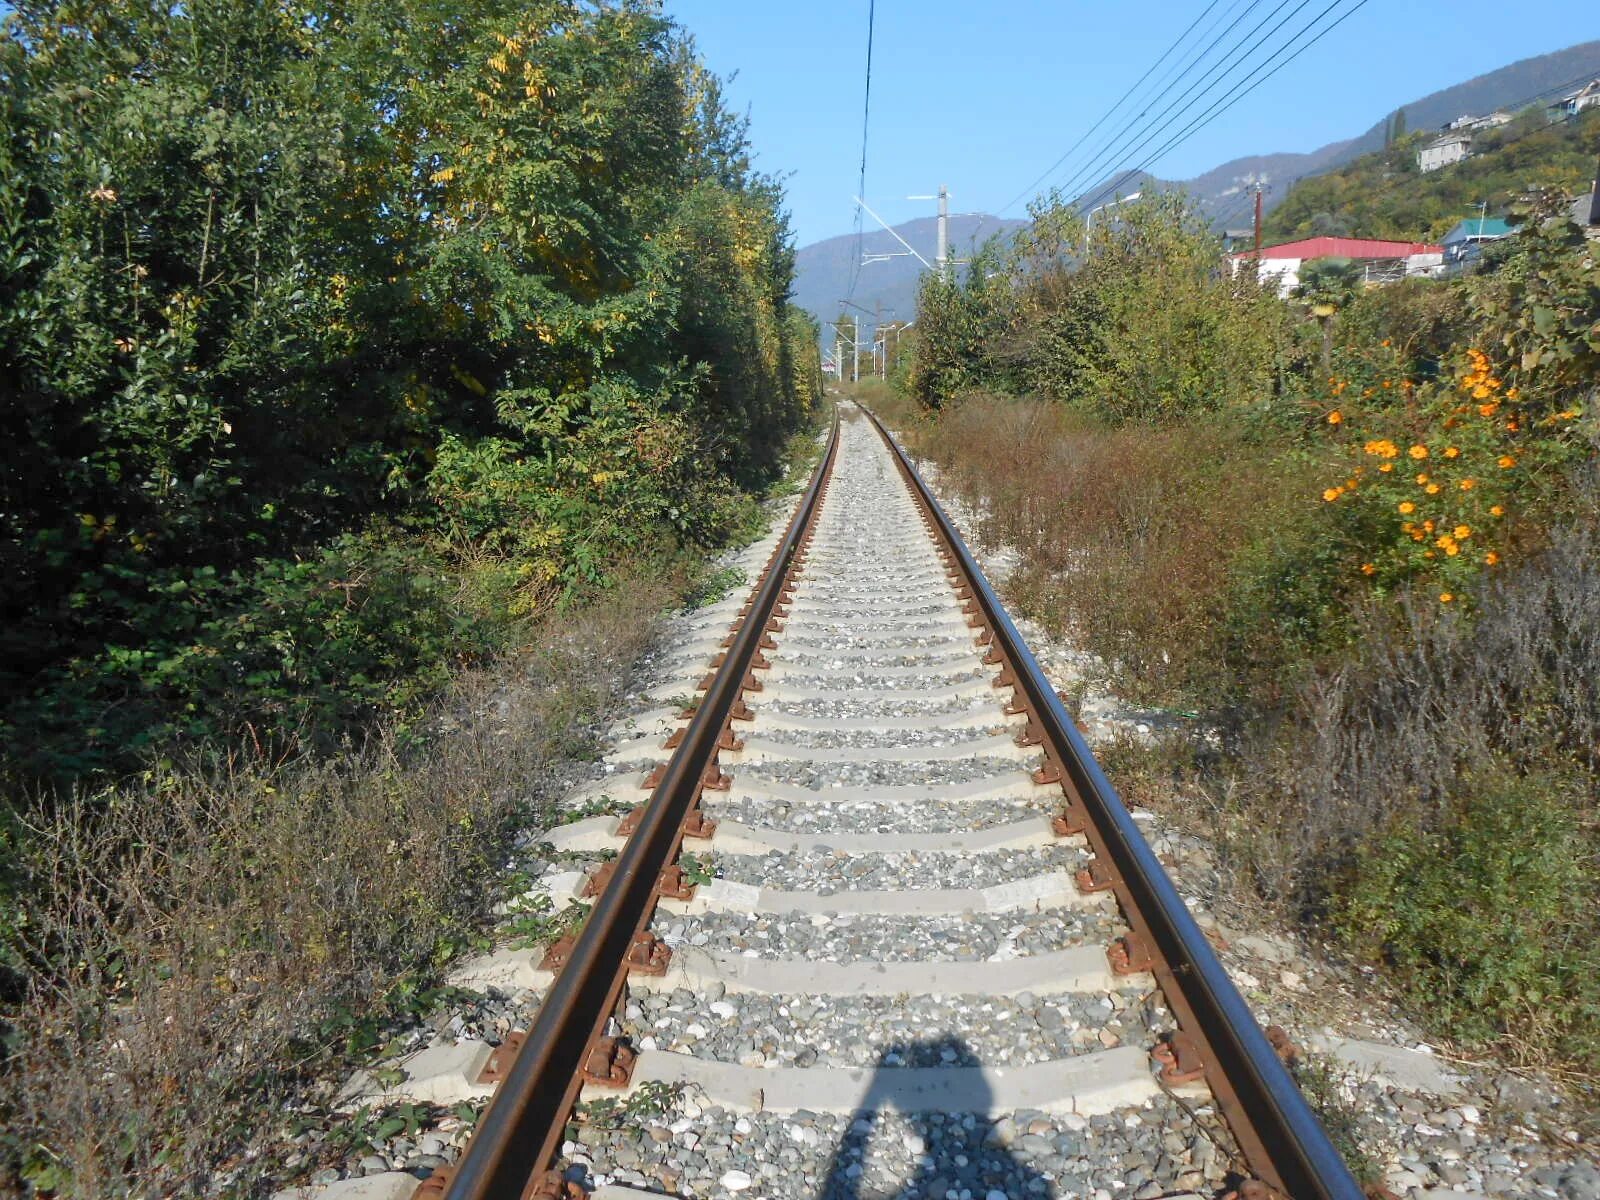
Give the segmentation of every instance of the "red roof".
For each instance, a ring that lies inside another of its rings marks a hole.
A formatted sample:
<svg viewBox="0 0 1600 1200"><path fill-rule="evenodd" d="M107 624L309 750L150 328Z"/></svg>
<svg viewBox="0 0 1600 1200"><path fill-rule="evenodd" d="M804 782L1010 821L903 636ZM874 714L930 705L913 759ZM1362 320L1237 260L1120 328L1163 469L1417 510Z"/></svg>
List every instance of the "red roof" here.
<svg viewBox="0 0 1600 1200"><path fill-rule="evenodd" d="M1261 255L1263 259L1299 259L1306 260L1325 257L1338 257L1371 259L1402 258L1415 254L1442 253L1442 246L1424 243L1323 236L1278 245L1262 247ZM1233 257L1244 258L1253 256L1254 250L1235 253Z"/></svg>

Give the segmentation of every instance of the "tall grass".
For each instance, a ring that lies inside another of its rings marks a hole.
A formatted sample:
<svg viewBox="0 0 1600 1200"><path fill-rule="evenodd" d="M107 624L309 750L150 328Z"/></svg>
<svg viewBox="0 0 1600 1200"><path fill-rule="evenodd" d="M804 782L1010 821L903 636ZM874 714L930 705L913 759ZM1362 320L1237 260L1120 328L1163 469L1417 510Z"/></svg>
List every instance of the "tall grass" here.
<svg viewBox="0 0 1600 1200"><path fill-rule="evenodd" d="M954 406L916 438L918 449L939 464L948 483L982 513L981 537L1025 548L1024 565L1009 585L1014 601L1063 630L1107 663L1120 690L1144 701L1221 708L1247 695L1279 692L1284 668L1327 640L1320 604L1270 583L1286 562L1313 555L1319 513L1306 511L1304 465L1282 448L1210 416L1167 427L1105 426L1059 403L978 394Z"/></svg>
<svg viewBox="0 0 1600 1200"><path fill-rule="evenodd" d="M386 1018L404 1013L445 962L482 925L513 831L544 816L575 760L593 752L595 735L674 590L672 578L642 574L578 612L539 627L521 654L461 679L435 713L422 746L380 733L368 744L332 758L266 762L242 754L228 769L151 769L139 783L31 806L14 835L20 878L11 939L14 1000L5 1014L11 1050L4 1067L0 1180L71 1196L208 1193L282 1122L281 1107L377 1036Z"/></svg>

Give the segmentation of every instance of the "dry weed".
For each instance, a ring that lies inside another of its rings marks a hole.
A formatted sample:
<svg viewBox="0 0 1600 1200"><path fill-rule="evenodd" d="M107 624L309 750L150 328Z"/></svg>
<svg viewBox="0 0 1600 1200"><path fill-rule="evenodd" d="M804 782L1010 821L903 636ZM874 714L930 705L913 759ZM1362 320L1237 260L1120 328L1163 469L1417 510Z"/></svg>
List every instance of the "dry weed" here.
<svg viewBox="0 0 1600 1200"><path fill-rule="evenodd" d="M537 819L593 738L672 591L669 583L638 577L581 611L544 625L522 654L462 679L419 746L383 737L332 762L235 762L228 770L162 770L134 786L32 805L20 843L27 888L18 928L25 977L22 1001L5 1015L12 1033L2 1136L13 1183L74 1196L205 1193L280 1120L280 1108L351 1047L373 1037L373 1023L423 986L482 923L508 839L519 824Z"/></svg>

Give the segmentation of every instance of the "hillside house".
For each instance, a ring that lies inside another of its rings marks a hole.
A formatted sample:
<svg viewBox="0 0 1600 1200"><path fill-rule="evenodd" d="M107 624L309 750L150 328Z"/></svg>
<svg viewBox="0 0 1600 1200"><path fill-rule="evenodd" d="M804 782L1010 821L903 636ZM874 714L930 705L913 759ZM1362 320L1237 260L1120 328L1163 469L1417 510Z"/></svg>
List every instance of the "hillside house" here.
<svg viewBox="0 0 1600 1200"><path fill-rule="evenodd" d="M1476 260L1484 244L1509 236L1513 231L1507 222L1500 218L1473 217L1461 221L1445 235L1441 242L1446 267L1455 267Z"/></svg>
<svg viewBox="0 0 1600 1200"><path fill-rule="evenodd" d="M1588 108L1600 106L1600 78L1596 78L1583 87L1548 106L1547 110L1552 120L1562 120L1574 117Z"/></svg>
<svg viewBox="0 0 1600 1200"><path fill-rule="evenodd" d="M1259 270L1262 280L1275 280L1281 297L1288 298L1299 284L1301 266L1315 259L1336 257L1349 259L1361 268L1363 281L1369 283L1383 283L1413 275L1437 275L1443 268L1443 246L1435 244L1323 236L1262 248ZM1256 256L1253 250L1233 253L1229 257L1235 272Z"/></svg>
<svg viewBox="0 0 1600 1200"><path fill-rule="evenodd" d="M1497 111L1483 116L1462 115L1443 127L1444 132L1475 132L1499 127L1510 123L1512 119L1511 115L1501 111Z"/></svg>
<svg viewBox="0 0 1600 1200"><path fill-rule="evenodd" d="M1426 173L1461 161L1470 156L1473 137L1471 132L1463 130L1447 130L1421 148L1417 158L1419 169Z"/></svg>

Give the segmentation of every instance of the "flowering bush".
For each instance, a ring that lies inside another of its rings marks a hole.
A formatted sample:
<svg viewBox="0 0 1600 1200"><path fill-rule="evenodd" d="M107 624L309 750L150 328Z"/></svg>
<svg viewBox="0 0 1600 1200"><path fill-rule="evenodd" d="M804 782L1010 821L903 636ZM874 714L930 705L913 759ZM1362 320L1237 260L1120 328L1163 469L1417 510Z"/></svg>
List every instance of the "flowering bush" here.
<svg viewBox="0 0 1600 1200"><path fill-rule="evenodd" d="M1573 405L1553 411L1530 400L1496 368L1484 350L1467 349L1455 379L1418 389L1409 381L1400 382L1400 391L1411 400L1402 406L1363 413L1334 408L1325 415L1328 426L1343 433L1350 462L1344 479L1322 489L1322 501L1351 509L1345 532L1360 560L1356 570L1383 588L1416 580L1436 589L1440 604L1456 603L1469 593L1481 572L1506 560L1508 519L1548 470L1571 457L1575 440L1570 431L1583 410ZM1343 381L1331 385L1337 398Z"/></svg>

